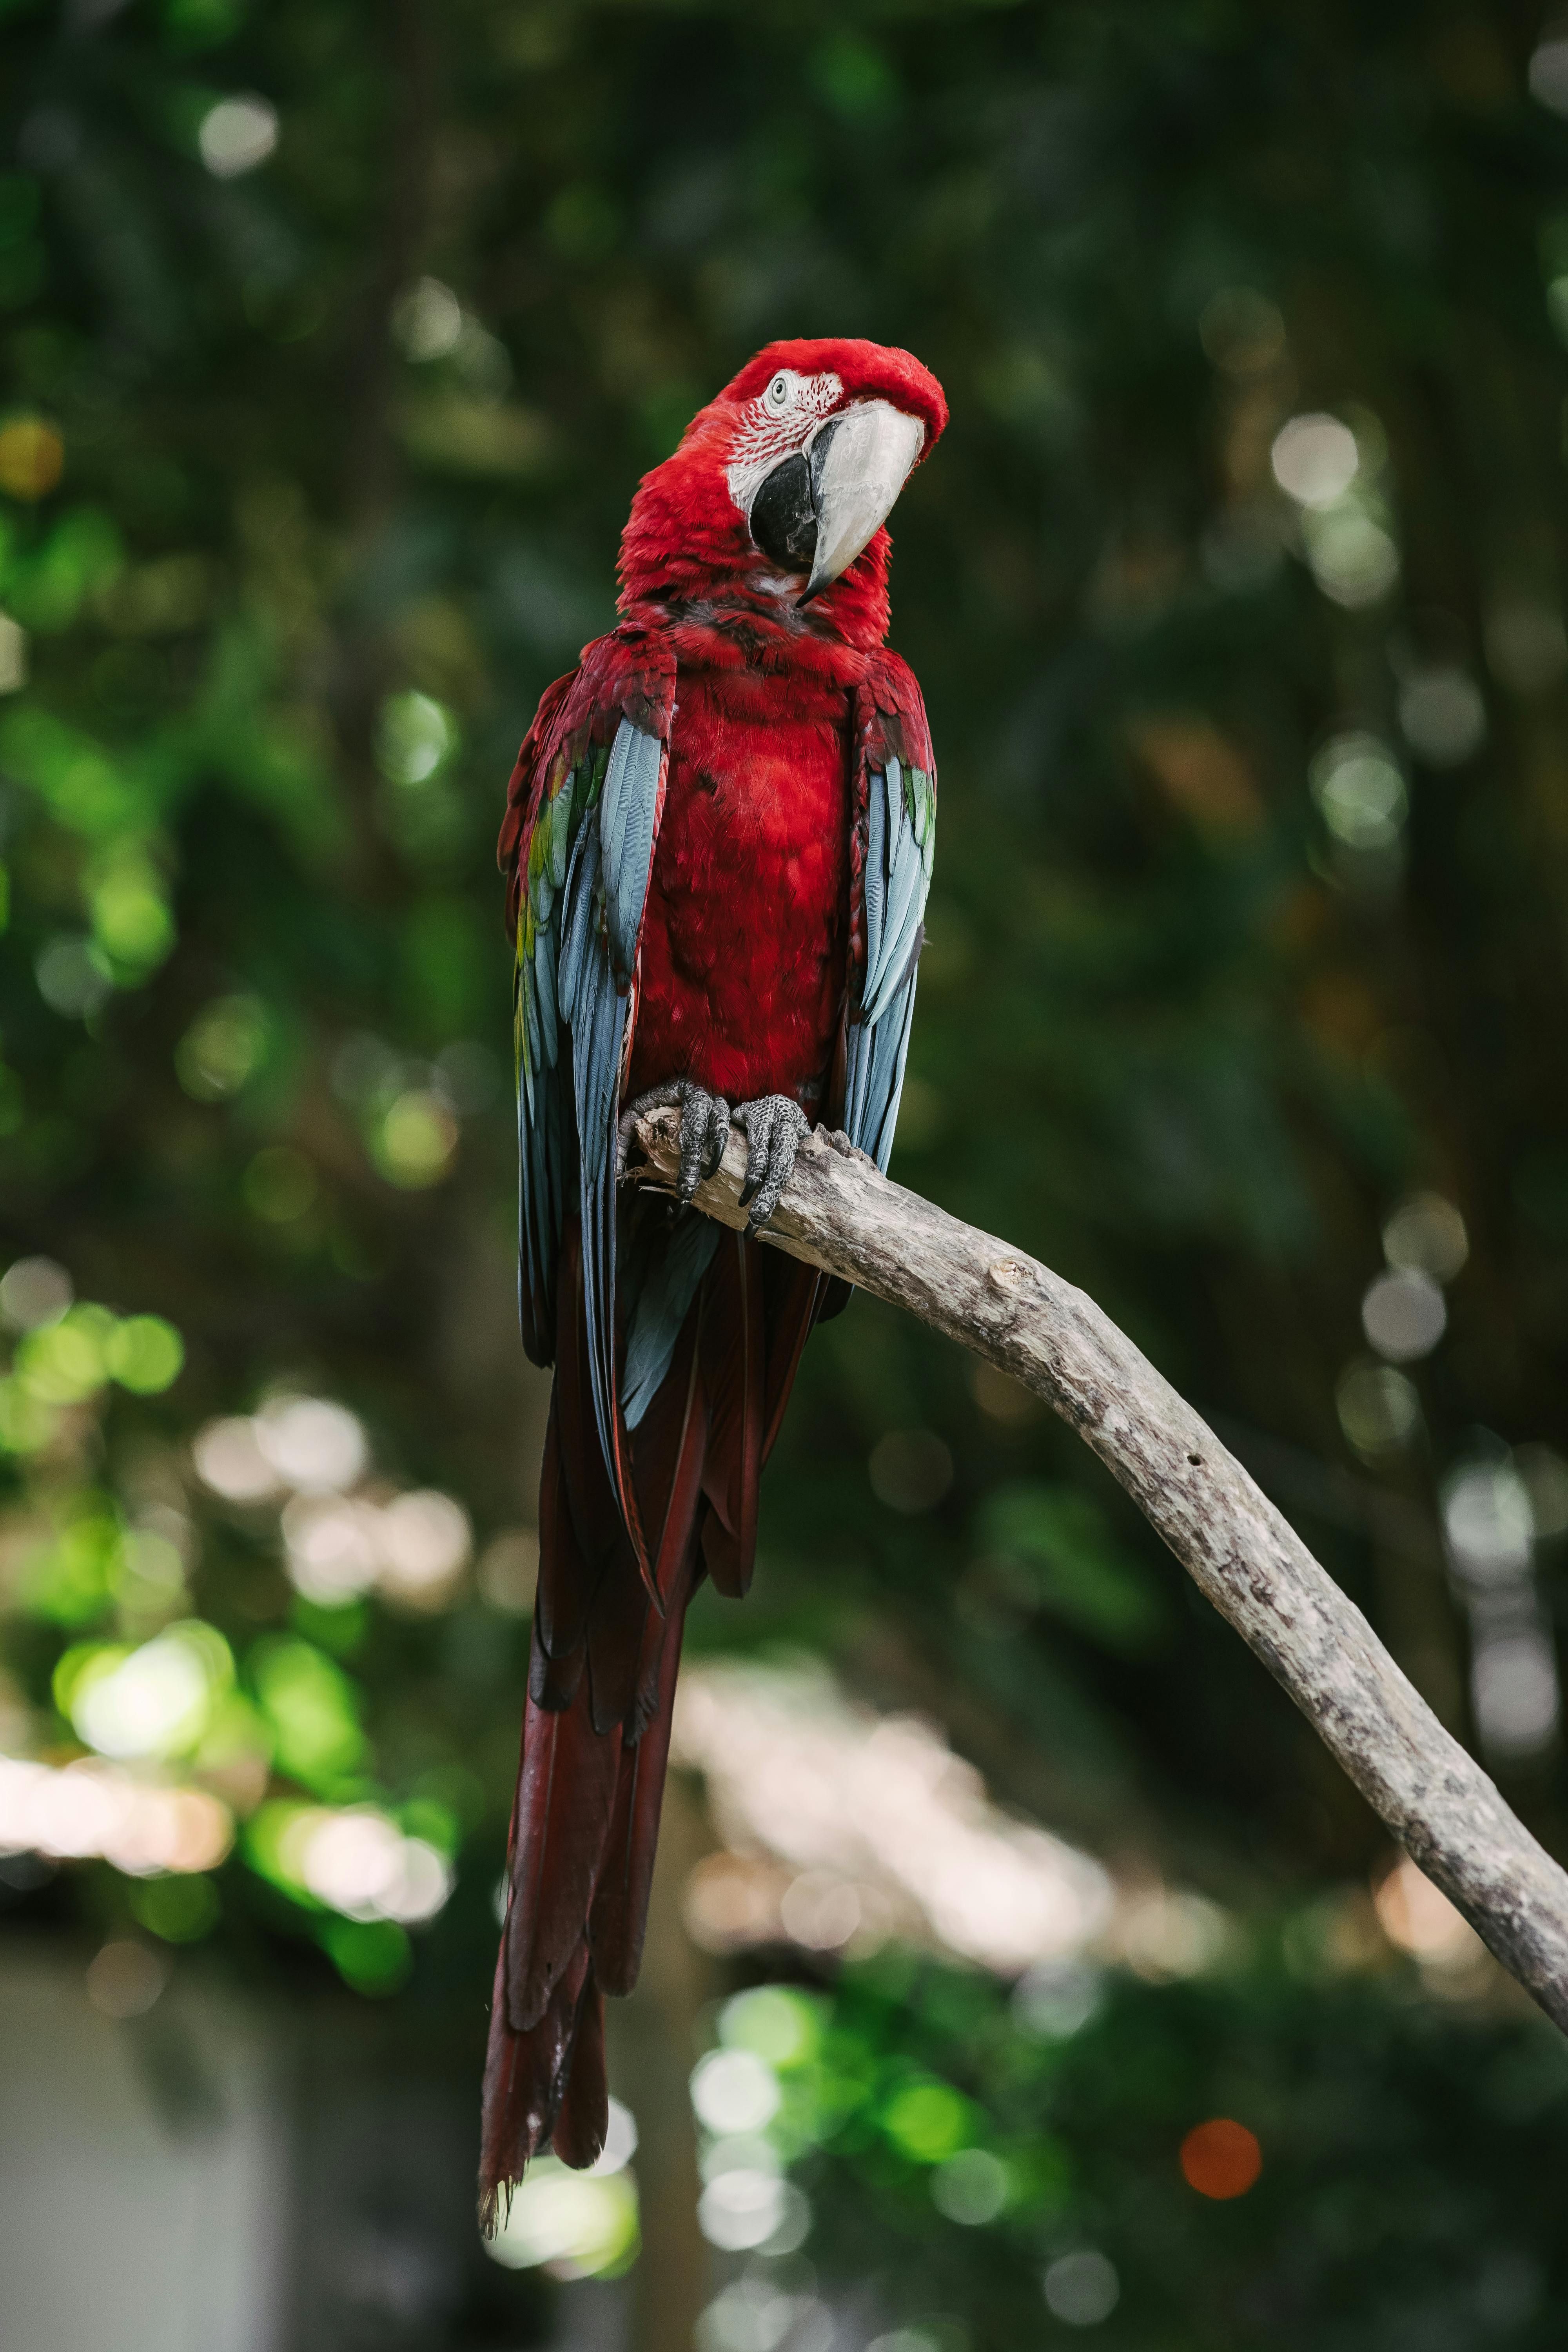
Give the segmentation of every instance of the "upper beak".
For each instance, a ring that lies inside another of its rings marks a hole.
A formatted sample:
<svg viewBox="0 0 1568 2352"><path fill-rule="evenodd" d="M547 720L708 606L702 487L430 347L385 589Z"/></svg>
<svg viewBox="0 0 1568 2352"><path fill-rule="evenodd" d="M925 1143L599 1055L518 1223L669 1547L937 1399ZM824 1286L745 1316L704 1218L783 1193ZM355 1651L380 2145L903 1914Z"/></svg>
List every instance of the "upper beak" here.
<svg viewBox="0 0 1568 2352"><path fill-rule="evenodd" d="M920 452L925 436L922 422L879 399L858 402L823 422L806 446L816 525L814 562L801 601L804 604L837 579L860 554L888 516Z"/></svg>

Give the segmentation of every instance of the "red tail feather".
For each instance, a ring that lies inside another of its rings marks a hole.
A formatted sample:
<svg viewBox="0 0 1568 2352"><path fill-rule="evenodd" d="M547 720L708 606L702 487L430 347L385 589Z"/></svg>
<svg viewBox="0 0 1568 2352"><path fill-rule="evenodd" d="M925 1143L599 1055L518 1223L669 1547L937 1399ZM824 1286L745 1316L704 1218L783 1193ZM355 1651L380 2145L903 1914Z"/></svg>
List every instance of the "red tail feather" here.
<svg viewBox="0 0 1568 2352"><path fill-rule="evenodd" d="M583 2169L595 2162L605 2147L607 2125L607 2092L603 1996L591 1962L577 2008L574 2037L563 2071L563 2092L551 2138L554 2153L569 2167Z"/></svg>
<svg viewBox="0 0 1568 2352"><path fill-rule="evenodd" d="M480 2186L480 2223L493 2231L505 2195L547 2143L566 2164L591 2165L603 2147L607 2116L601 1995L629 1992L637 1978L646 1927L686 1606L705 1567L724 1592L744 1591L755 1553L759 1478L815 1306L816 1278L770 1265L754 1241L721 1246L690 1310L666 1378L631 1440L632 1471L667 1614L652 1608L598 1448L582 1333L579 1259L574 1244L562 1256L556 1384L542 1475L540 1595L511 1841L509 1903L496 1978L485 2081Z"/></svg>
<svg viewBox="0 0 1568 2352"><path fill-rule="evenodd" d="M754 1560L765 1412L766 1341L764 1333L763 1252L749 1235L725 1236L710 1274L701 1342L704 1387L715 1403L702 1487L711 1511L703 1530L703 1559L717 1588L728 1597L742 1598L749 1587Z"/></svg>

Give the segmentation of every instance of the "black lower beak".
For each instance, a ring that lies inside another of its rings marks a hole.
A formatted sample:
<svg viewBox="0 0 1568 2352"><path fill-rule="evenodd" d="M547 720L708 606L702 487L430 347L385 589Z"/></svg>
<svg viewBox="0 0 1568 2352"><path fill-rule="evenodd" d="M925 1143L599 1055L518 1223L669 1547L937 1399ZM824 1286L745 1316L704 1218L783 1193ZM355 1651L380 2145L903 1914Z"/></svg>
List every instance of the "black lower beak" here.
<svg viewBox="0 0 1568 2352"><path fill-rule="evenodd" d="M780 463L764 479L754 496L750 515L750 529L755 544L779 571L811 573L817 545L818 522L811 468L805 457L797 453Z"/></svg>
<svg viewBox="0 0 1568 2352"><path fill-rule="evenodd" d="M805 449L781 461L761 482L748 516L753 541L779 571L805 572L807 582L797 602L804 605L837 581L865 549L887 518L925 437L921 422L879 399L858 403L825 419L813 432Z"/></svg>

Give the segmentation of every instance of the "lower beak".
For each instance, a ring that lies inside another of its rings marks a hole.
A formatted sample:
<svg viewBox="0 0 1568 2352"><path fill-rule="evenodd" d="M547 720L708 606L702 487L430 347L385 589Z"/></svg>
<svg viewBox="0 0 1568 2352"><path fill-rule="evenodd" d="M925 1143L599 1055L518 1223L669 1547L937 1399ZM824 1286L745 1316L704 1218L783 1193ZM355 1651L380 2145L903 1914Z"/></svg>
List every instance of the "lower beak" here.
<svg viewBox="0 0 1568 2352"><path fill-rule="evenodd" d="M856 404L826 421L818 429L807 449L816 520L816 546L810 576L800 601L807 602L840 577L869 542L891 509L919 455L925 435L921 422L879 399Z"/></svg>
<svg viewBox="0 0 1568 2352"><path fill-rule="evenodd" d="M761 482L748 515L753 541L782 570L809 572L799 601L804 604L835 582L864 550L890 510L924 442L923 424L880 399L858 403L822 422L802 451L784 460Z"/></svg>

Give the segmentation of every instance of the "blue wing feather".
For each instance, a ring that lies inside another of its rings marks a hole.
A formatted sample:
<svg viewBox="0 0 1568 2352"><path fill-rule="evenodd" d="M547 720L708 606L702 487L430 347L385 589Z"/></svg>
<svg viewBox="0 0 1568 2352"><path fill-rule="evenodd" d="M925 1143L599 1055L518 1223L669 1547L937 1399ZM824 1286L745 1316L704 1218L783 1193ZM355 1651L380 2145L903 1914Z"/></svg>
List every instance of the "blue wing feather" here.
<svg viewBox="0 0 1568 2352"><path fill-rule="evenodd" d="M551 926L537 936L533 963L533 977L538 1006L538 1019L544 1066L552 1070L557 1065L559 1049L556 956L557 952L554 927Z"/></svg>
<svg viewBox="0 0 1568 2352"><path fill-rule="evenodd" d="M613 963L617 975L628 978L634 967L646 897L658 812L658 786L662 748L657 739L642 733L623 720L616 748L627 734L634 739L622 769L614 814L607 777L604 804L604 865L608 935Z"/></svg>
<svg viewBox="0 0 1568 2352"><path fill-rule="evenodd" d="M625 1025L626 1002L616 992L611 974L602 967L593 971L580 992L574 1030L574 1058L579 1143L585 1182L596 1180L604 1165L615 1120L620 1045Z"/></svg>
<svg viewBox="0 0 1568 2352"><path fill-rule="evenodd" d="M898 762L890 759L885 779L889 866L879 946L874 963L868 955L868 976L865 995L866 1019L878 1021L900 981L922 917L928 885L928 875L921 845L915 835L898 774Z"/></svg>
<svg viewBox="0 0 1568 2352"><path fill-rule="evenodd" d="M613 744L599 803L599 834L601 851L607 867L618 858L632 803L630 793L624 789L632 756L637 730L624 719L618 727Z"/></svg>
<svg viewBox="0 0 1568 2352"><path fill-rule="evenodd" d="M573 1026L595 916L599 861L598 828L585 824L580 833L573 853L566 881L565 897L568 910L560 957L558 999L561 1013L567 1026Z"/></svg>
<svg viewBox="0 0 1568 2352"><path fill-rule="evenodd" d="M883 768L870 768L866 777L867 845L863 880L866 961L859 1013L849 1029L847 1055L845 1127L852 1140L887 1171L904 1078L928 886L934 813L932 779L912 771L908 793L902 762L889 753Z"/></svg>
<svg viewBox="0 0 1568 2352"><path fill-rule="evenodd" d="M628 1429L635 1429L665 1379L690 1304L717 1249L721 1229L716 1222L689 1208L679 1216L668 1243L649 1274L633 1308L626 1352L622 1387L625 1418Z"/></svg>
<svg viewBox="0 0 1568 2352"><path fill-rule="evenodd" d="M616 1284L615 1142L623 1050L658 812L664 747L660 740L622 717L608 752L585 750L547 808L548 827L531 880L519 973L520 1152L521 1165L521 1244L540 1296L549 1297L563 1217L572 1204L580 1210L588 1360L595 1420L612 1478L616 1454L615 1300ZM567 1203L563 1182L563 1117L574 1116L577 1202ZM658 1348L658 1317L651 1317L637 1358L651 1367ZM563 1033L571 1040L571 1106L563 1103L560 1070Z"/></svg>
<svg viewBox="0 0 1568 2352"><path fill-rule="evenodd" d="M868 1090L870 1102L880 1107L876 1130L865 1147L884 1174L889 1161L904 1076L915 1000L916 974L911 971L905 983L872 1031L871 1063Z"/></svg>

